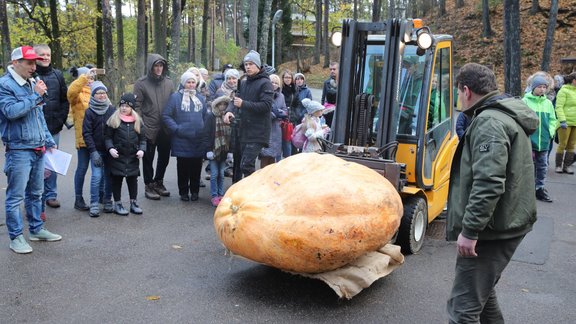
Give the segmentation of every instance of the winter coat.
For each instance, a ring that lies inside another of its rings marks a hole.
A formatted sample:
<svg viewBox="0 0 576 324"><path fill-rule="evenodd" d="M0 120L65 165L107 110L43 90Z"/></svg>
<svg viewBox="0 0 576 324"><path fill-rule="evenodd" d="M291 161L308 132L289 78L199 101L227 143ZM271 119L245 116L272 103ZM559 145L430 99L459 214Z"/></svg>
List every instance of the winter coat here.
<svg viewBox="0 0 576 324"><path fill-rule="evenodd" d="M39 74L39 78L46 84L48 91L45 97L45 104L43 108L44 116L48 129L52 135L58 134L62 129L68 115L69 109L69 103L67 99L67 86L61 71L53 68L52 66L44 67L37 65L36 72Z"/></svg>
<svg viewBox="0 0 576 324"><path fill-rule="evenodd" d="M272 107L272 111L270 115L271 130L270 133L269 144L267 148L263 148L259 156L267 157L271 157L275 158L282 155L282 132L280 124L281 120L287 118L287 111L285 105L284 97L279 88L274 94L274 101Z"/></svg>
<svg viewBox="0 0 576 324"><path fill-rule="evenodd" d="M337 93L337 86L332 86L332 82L333 83L335 84L335 80L331 78L328 79L324 81L322 94L321 101L322 104L327 103L334 104L336 103Z"/></svg>
<svg viewBox="0 0 576 324"><path fill-rule="evenodd" d="M138 79L134 85L134 90L133 92L136 97L136 102L135 109L142 118L144 125L144 134L149 141L155 143L158 133L163 130L162 112L174 90L174 85L172 81L167 75L167 62L160 54L149 54L146 66L147 75ZM161 77L155 77L153 70L154 64L159 61L164 62L165 67Z"/></svg>
<svg viewBox="0 0 576 324"><path fill-rule="evenodd" d="M126 122L122 121L117 129L106 125L105 136L105 144L107 155L112 147L118 151L119 157L115 158L108 156L108 165L111 175L128 177L131 176L139 176L140 172L139 168L140 162L136 155L139 150L146 151L146 139L143 133L142 134L143 125L141 125L141 132L137 133L134 128L135 122Z"/></svg>
<svg viewBox="0 0 576 324"><path fill-rule="evenodd" d="M204 141L206 144L206 150L207 152L211 151L214 152L215 143L216 125L216 117L213 113L213 109L206 114L205 122L204 135ZM232 142L230 136L225 140L228 142L229 148L228 152L221 150L220 154L214 157L214 161L223 161L227 159L227 153L233 153ZM213 105L219 104L217 103L222 100L220 96L213 100ZM230 127L229 125L226 127Z"/></svg>
<svg viewBox="0 0 576 324"><path fill-rule="evenodd" d="M536 220L536 211L534 169L531 144L528 136L538 128L538 116L519 99L499 94L495 91L481 98L474 106L465 111L469 116L473 115L470 126L457 146L451 168L447 223L447 240L455 241L460 233L466 238L476 240L499 240L515 238L526 234L532 229L532 225Z"/></svg>
<svg viewBox="0 0 576 324"><path fill-rule="evenodd" d="M550 146L551 141L554 137L556 130L557 120L552 102L544 95L540 96L535 96L530 92L525 94L523 100L538 116L540 122L537 129L530 137L532 145L532 149L539 152L548 151Z"/></svg>
<svg viewBox="0 0 576 324"><path fill-rule="evenodd" d="M458 138L461 140L470 123L470 119L465 113L461 112L458 116L455 127Z"/></svg>
<svg viewBox="0 0 576 324"><path fill-rule="evenodd" d="M82 133L86 146L90 153L97 151L100 152L106 152L105 137L106 128L106 124L108 120L115 110L114 106L110 105L107 110L103 115L98 115L91 109L86 109L84 120L82 126Z"/></svg>
<svg viewBox="0 0 576 324"><path fill-rule="evenodd" d="M295 86L292 84L288 86L284 84L282 88L282 93L284 97L286 106L288 110L288 115L289 121L296 125L300 123L301 119L298 114L297 111L300 104L296 90Z"/></svg>
<svg viewBox="0 0 576 324"><path fill-rule="evenodd" d="M307 98L312 100L312 94L305 84L300 87L297 87L298 99L299 104L297 110L296 108L296 112L298 119L298 120L302 120L304 117L306 113L306 111L305 107L301 103L303 99Z"/></svg>
<svg viewBox="0 0 576 324"><path fill-rule="evenodd" d="M172 94L163 112L163 120L171 137L171 155L177 157L193 158L204 157L207 151L207 143L205 142L204 127L204 122L207 111L204 97L198 94L195 94L202 104L202 109L196 112L192 101L190 111L183 111L181 108L183 94L179 92Z"/></svg>
<svg viewBox="0 0 576 324"><path fill-rule="evenodd" d="M266 147L268 146L270 131L270 113L272 108L273 98L273 93L272 85L268 76L263 68L260 72L253 76L247 76L247 78L239 83L237 96L243 100L242 105L239 110L231 106L228 111L234 112L235 117L240 120L240 142L244 144L249 143L258 143Z"/></svg>
<svg viewBox="0 0 576 324"><path fill-rule="evenodd" d="M310 127L312 126L304 120L303 122L306 126L305 135L307 139L302 149L302 153L309 152L316 152L322 149L318 140L319 138L325 139L327 135L329 130L328 128L323 128L321 118L313 116L310 119L310 123L314 124L314 127Z"/></svg>
<svg viewBox="0 0 576 324"><path fill-rule="evenodd" d="M560 89L556 97L556 113L558 121L558 128L561 122L565 121L568 126L576 126L576 86L569 84L564 84Z"/></svg>
<svg viewBox="0 0 576 324"><path fill-rule="evenodd" d="M222 84L225 80L224 79L224 75L223 73L221 74L217 74L213 77L208 86L208 91L210 95L209 100L212 101L217 98L219 97L216 93L220 88Z"/></svg>
<svg viewBox="0 0 576 324"><path fill-rule="evenodd" d="M70 108L68 116L68 120L73 122L75 130L75 138L76 148L78 149L86 146L82 133L83 122L86 110L88 109L91 95L91 90L86 75L80 75L76 80L71 83L68 89L67 97L70 104Z"/></svg>
<svg viewBox="0 0 576 324"><path fill-rule="evenodd" d="M9 66L6 74L0 78L0 131L4 144L11 149L32 149L44 146L49 148L55 145L54 141L47 127L43 114L41 110L43 99L33 90L35 82L33 79L25 80L13 70L12 66Z"/></svg>

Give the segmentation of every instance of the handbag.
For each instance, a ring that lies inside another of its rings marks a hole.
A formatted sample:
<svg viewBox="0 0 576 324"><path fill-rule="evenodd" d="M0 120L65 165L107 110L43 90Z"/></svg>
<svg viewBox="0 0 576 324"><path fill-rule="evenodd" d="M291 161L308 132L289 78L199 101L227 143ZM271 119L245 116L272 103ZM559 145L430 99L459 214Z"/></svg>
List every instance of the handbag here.
<svg viewBox="0 0 576 324"><path fill-rule="evenodd" d="M283 120L281 123L282 136L282 140L288 142L286 141L291 141L292 136L294 128L294 124L286 120Z"/></svg>

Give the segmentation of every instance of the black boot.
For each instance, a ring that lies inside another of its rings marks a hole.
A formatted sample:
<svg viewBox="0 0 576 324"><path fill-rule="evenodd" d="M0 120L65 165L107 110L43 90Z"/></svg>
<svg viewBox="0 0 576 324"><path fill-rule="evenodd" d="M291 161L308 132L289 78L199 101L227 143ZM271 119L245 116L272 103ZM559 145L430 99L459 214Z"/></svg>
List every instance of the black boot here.
<svg viewBox="0 0 576 324"><path fill-rule="evenodd" d="M536 198L539 200L546 202L553 202L552 198L549 196L547 191L545 188L541 188L536 190Z"/></svg>
<svg viewBox="0 0 576 324"><path fill-rule="evenodd" d="M155 182L154 189L158 195L166 197L170 196L170 193L163 184L163 180L158 180Z"/></svg>
<svg viewBox="0 0 576 324"><path fill-rule="evenodd" d="M145 185L145 197L149 199L156 200L160 200L160 195L155 191L156 187L154 182Z"/></svg>
<svg viewBox="0 0 576 324"><path fill-rule="evenodd" d="M75 209L85 211L89 210L89 207L85 202L82 196L76 196L74 207Z"/></svg>
<svg viewBox="0 0 576 324"><path fill-rule="evenodd" d="M131 200L130 203L130 212L134 214L138 214L138 215L143 213L143 211L139 206L136 201L137 200Z"/></svg>

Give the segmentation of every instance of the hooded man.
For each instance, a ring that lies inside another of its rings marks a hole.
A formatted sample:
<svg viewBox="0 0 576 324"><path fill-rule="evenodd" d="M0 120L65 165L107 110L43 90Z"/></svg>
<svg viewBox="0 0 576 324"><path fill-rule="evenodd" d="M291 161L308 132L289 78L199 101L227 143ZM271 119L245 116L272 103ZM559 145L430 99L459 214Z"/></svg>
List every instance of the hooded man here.
<svg viewBox="0 0 576 324"><path fill-rule="evenodd" d="M144 125L144 131L147 141L146 151L143 158L143 174L145 185L145 197L154 200L159 200L161 196L170 196L163 183L164 175L170 159L170 138L164 126L162 119L162 112L174 89L174 85L171 79L167 76L168 72L168 67L167 62L161 55L152 53L148 55L147 64L147 74L139 79L135 83L133 92L136 97L136 104L135 109L142 118ZM153 162L156 150L158 151L158 157L156 167L156 174L154 174Z"/></svg>

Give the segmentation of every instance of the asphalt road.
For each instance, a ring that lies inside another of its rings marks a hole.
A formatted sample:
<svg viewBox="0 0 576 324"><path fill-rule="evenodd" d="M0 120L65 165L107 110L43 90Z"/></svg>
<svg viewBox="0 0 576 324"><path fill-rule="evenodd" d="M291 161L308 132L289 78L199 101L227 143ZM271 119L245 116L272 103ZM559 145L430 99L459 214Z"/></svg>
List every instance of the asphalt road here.
<svg viewBox="0 0 576 324"><path fill-rule="evenodd" d="M34 253L19 256L8 249L9 239L5 226L0 226L0 323L322 323L446 323L445 303L451 287L455 257L455 245L441 239L442 222L435 222L421 252L406 258L405 264L390 275L377 281L351 300L340 300L330 288L320 281L289 274L278 270L228 256L215 234L212 219L214 208L210 206L208 188L201 189L199 202L180 202L177 193L175 159L171 159L165 183L174 196L157 201L146 200L143 196L143 183L140 178L140 201L145 214L120 217L108 213L96 219L73 209L73 171L77 162L74 155L69 176L59 178L59 198L63 206L58 209L47 208L47 228L64 236L62 241L51 243L33 242ZM556 202L550 204L538 202L539 222L504 273L497 287L497 292L507 323L573 323L576 306L576 246L574 200L576 189L576 176L554 174L553 170L549 173L548 188ZM74 153L73 130L64 130L61 136L61 149ZM5 200L6 177L0 175L0 202ZM4 220L4 209L0 207L0 219ZM88 197L88 176L84 196ZM124 201L128 201L125 187Z"/></svg>

